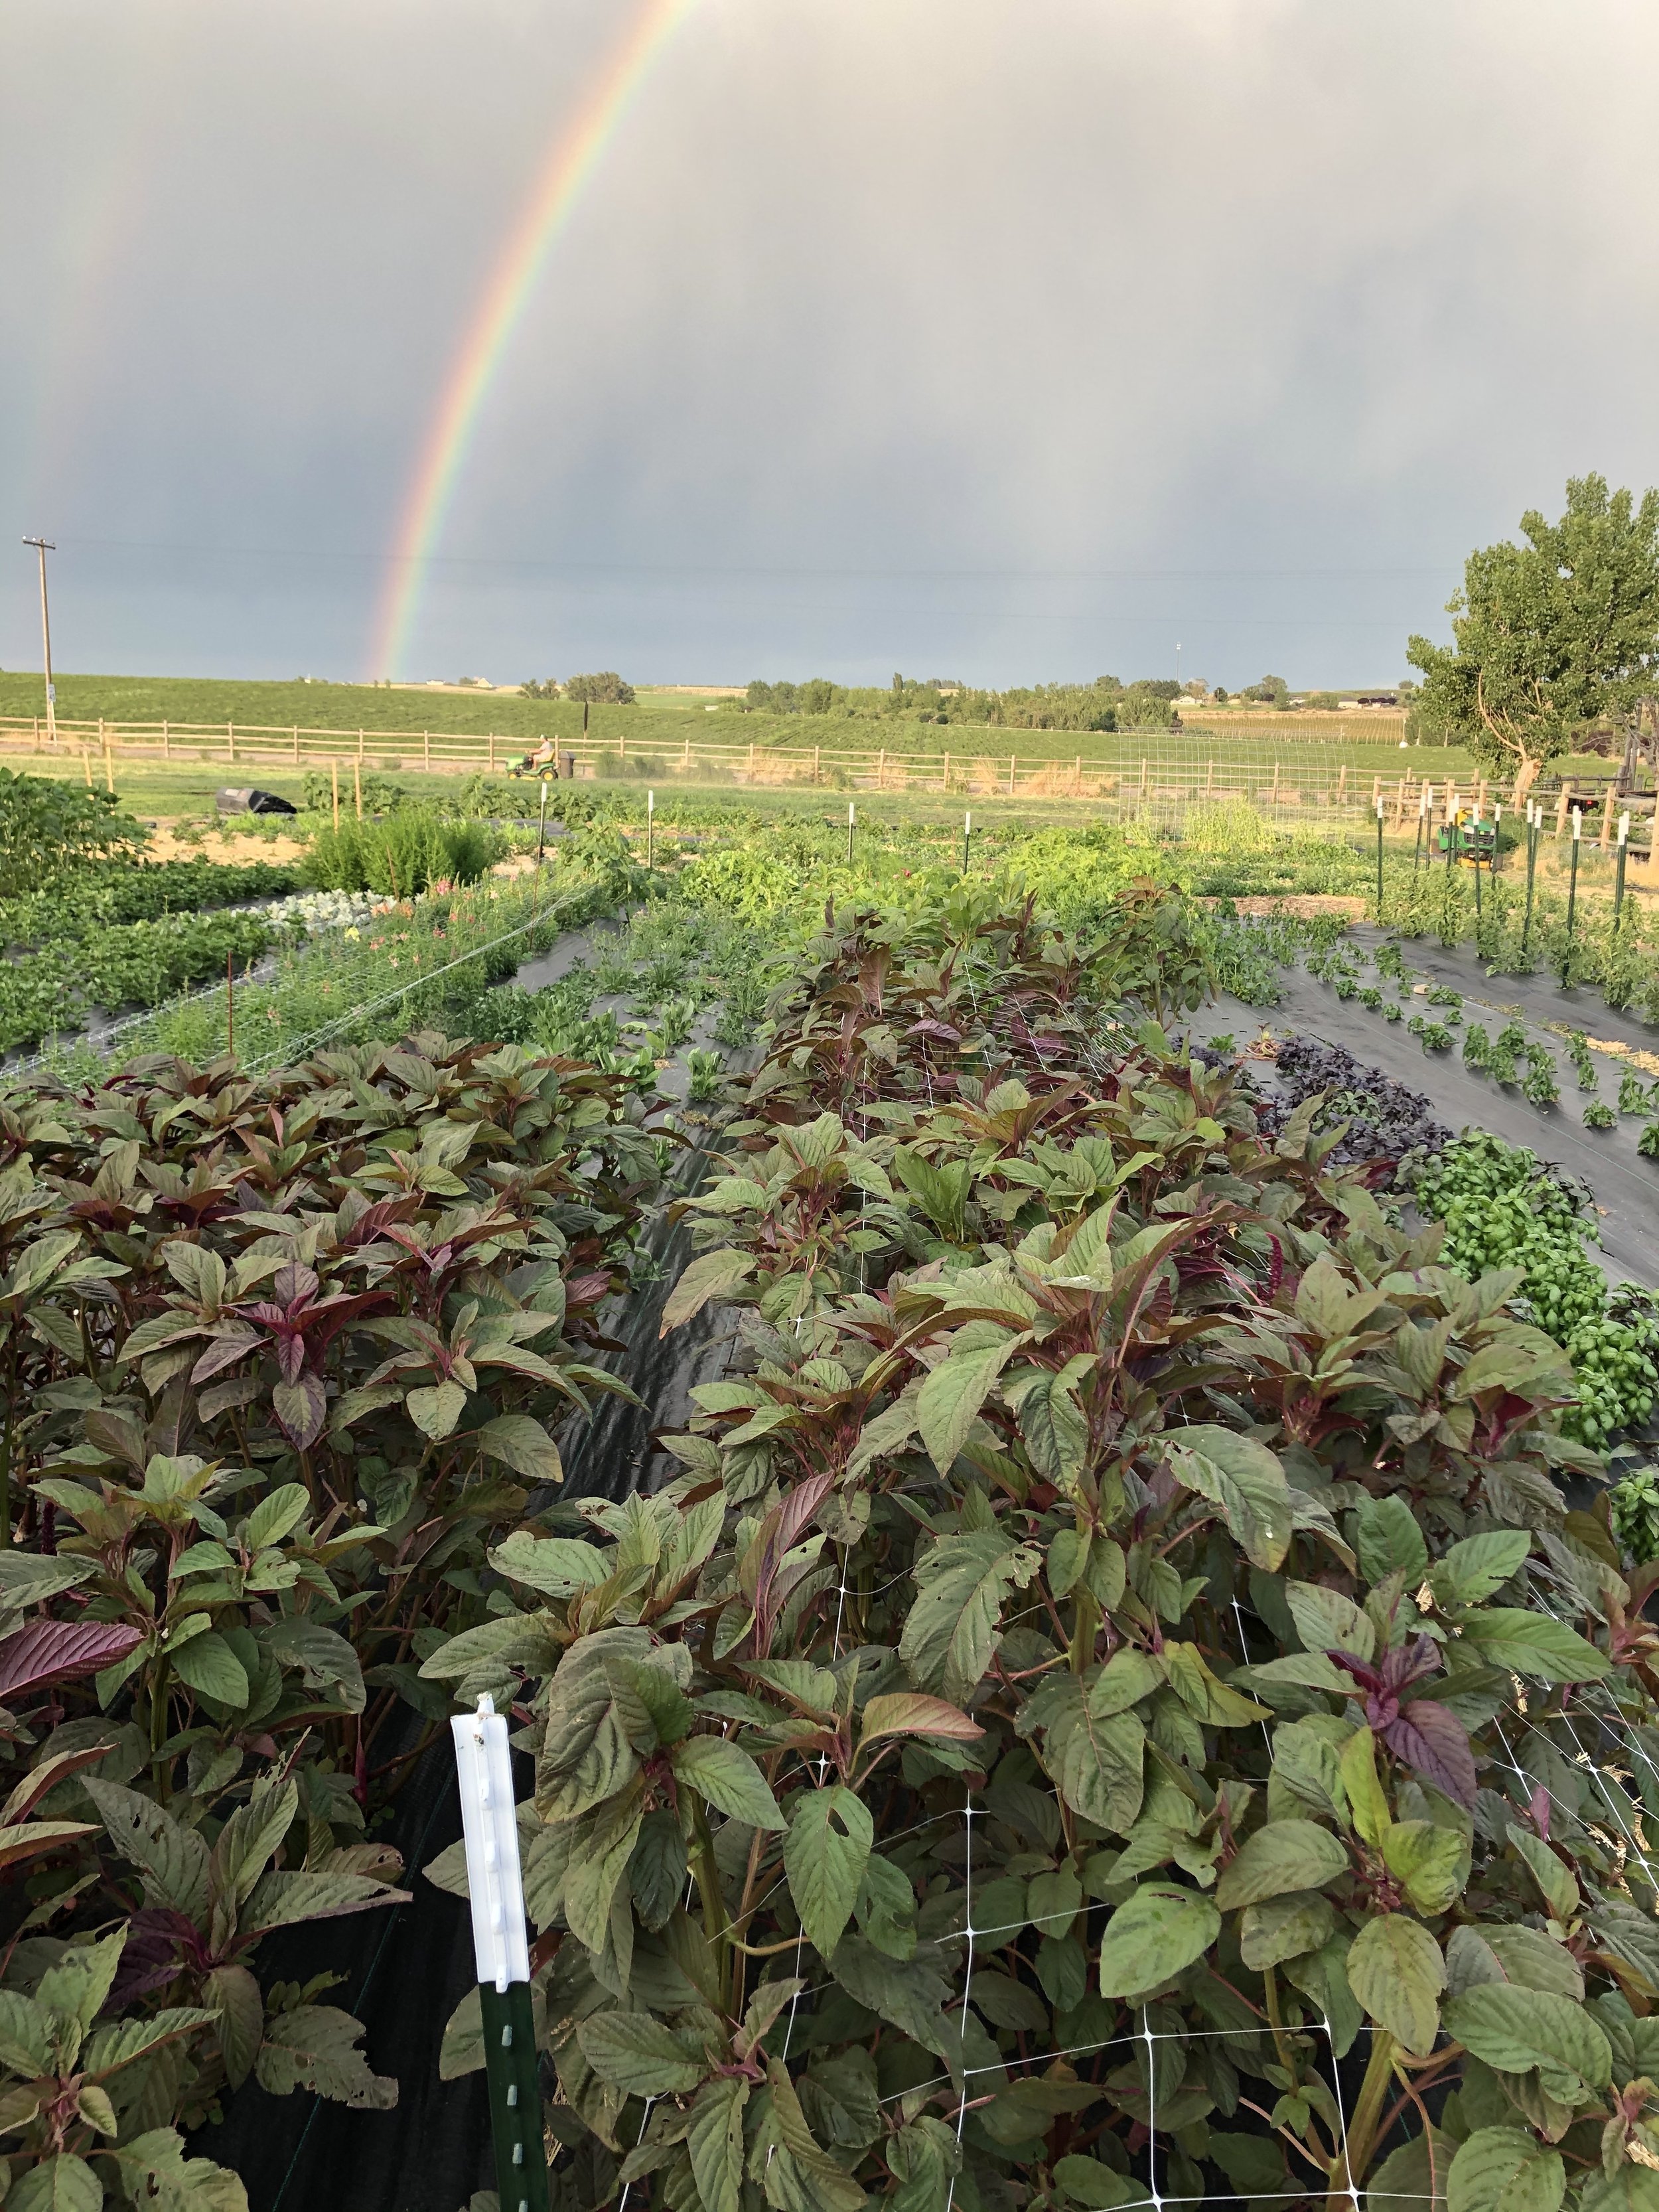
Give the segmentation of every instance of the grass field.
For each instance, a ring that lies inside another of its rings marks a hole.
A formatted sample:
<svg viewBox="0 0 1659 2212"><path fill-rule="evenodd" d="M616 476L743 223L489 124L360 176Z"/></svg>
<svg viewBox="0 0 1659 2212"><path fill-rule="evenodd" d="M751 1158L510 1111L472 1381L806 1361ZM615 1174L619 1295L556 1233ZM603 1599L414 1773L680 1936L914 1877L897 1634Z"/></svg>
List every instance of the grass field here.
<svg viewBox="0 0 1659 2212"><path fill-rule="evenodd" d="M665 688L642 690L634 708L596 706L588 710L590 735L665 752L691 742L887 751L896 758L920 753L1091 760L1190 745L1220 757L1258 759L1277 749L1302 758L1311 744L1329 762L1370 760L1379 752L1378 726L1332 716L1219 716L1212 735L1196 731L1181 739L1157 729L1103 733L924 722L914 717L863 719L749 714L702 693ZM314 730L450 733L532 743L540 735L570 739L582 730L583 708L565 701L538 701L506 693L398 690L340 684L59 674L56 711L62 722L161 723ZM0 672L0 716L43 716L43 690L38 673ZM1462 757L1446 757L1455 770Z"/></svg>

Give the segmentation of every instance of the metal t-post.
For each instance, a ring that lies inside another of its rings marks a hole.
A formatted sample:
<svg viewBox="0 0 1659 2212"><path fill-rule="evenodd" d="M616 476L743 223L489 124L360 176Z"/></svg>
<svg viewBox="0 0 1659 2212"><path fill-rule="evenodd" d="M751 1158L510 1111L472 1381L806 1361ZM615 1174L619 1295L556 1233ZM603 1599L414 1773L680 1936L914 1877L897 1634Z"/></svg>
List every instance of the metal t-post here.
<svg viewBox="0 0 1659 2212"><path fill-rule="evenodd" d="M1476 915L1476 946L1478 957L1480 951L1480 939L1483 920L1481 882L1481 860L1480 833L1481 827L1480 811L1477 804L1473 824L1475 834L1474 849L1474 864Z"/></svg>
<svg viewBox="0 0 1659 2212"><path fill-rule="evenodd" d="M1569 987L1576 921L1576 895L1582 828L1582 810L1574 809L1573 814L1569 899L1566 929L1566 942L1564 952L1561 980L1564 989Z"/></svg>
<svg viewBox="0 0 1659 2212"><path fill-rule="evenodd" d="M1538 835L1537 804L1529 800L1527 804L1527 887L1521 951L1525 955L1528 948L1530 927L1533 915Z"/></svg>
<svg viewBox="0 0 1659 2212"><path fill-rule="evenodd" d="M475 1712L452 1719L460 1797L501 2212L547 2212L548 2197L541 2098L516 1820L506 1718L495 1713L491 1698L483 1696Z"/></svg>
<svg viewBox="0 0 1659 2212"><path fill-rule="evenodd" d="M1419 792L1417 829L1413 856L1413 873L1420 868L1426 817L1432 805L1432 787L1425 785Z"/></svg>
<svg viewBox="0 0 1659 2212"><path fill-rule="evenodd" d="M1380 927L1383 921L1384 878L1383 834L1384 830L1384 801L1381 796L1376 799L1377 920Z"/></svg>
<svg viewBox="0 0 1659 2212"><path fill-rule="evenodd" d="M1615 933L1619 927L1625 891L1628 833L1631 817L1627 811L1620 815L1617 829L1615 896L1613 921Z"/></svg>
<svg viewBox="0 0 1659 2212"><path fill-rule="evenodd" d="M539 781L540 799L537 860L537 866L538 872L543 866L546 819L547 790L545 779Z"/></svg>
<svg viewBox="0 0 1659 2212"><path fill-rule="evenodd" d="M962 873L965 877L969 872L971 830L971 811L965 812L963 841Z"/></svg>
<svg viewBox="0 0 1659 2212"><path fill-rule="evenodd" d="M855 803L849 800L848 814L847 861L850 867L854 858L854 843L855 817Z"/></svg>
<svg viewBox="0 0 1659 2212"><path fill-rule="evenodd" d="M654 789L647 790L647 872L651 871L653 866L654 800Z"/></svg>

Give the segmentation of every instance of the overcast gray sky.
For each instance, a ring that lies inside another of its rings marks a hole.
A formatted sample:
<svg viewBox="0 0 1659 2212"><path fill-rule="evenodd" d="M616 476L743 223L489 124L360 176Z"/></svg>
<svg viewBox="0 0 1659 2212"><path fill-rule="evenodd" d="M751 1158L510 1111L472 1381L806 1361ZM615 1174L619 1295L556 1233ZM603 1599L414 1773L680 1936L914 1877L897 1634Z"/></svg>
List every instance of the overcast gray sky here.
<svg viewBox="0 0 1659 2212"><path fill-rule="evenodd" d="M1175 672L1237 686L1271 669L1298 684L1397 678L1408 630L1437 630L1463 556L1589 469L1639 488L1659 479L1653 360L1659 338L1659 13L1630 0L698 0L663 50L553 250L484 406L399 675L522 677L613 665L639 681L947 675L994 684ZM0 665L40 665L29 531L56 537L54 644L65 670L350 677L368 673L376 609L410 482L457 350L526 196L635 8L621 0L27 0L5 11L0 45Z"/></svg>

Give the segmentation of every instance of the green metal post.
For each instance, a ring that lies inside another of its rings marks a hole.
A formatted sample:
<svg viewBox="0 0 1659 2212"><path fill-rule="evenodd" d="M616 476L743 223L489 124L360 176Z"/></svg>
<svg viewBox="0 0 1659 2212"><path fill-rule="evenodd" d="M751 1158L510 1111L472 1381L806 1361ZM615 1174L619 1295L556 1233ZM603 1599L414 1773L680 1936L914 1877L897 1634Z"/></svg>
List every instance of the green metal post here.
<svg viewBox="0 0 1659 2212"><path fill-rule="evenodd" d="M543 779L540 782L540 806L537 860L537 866L538 872L543 865L545 833L547 795L546 781Z"/></svg>
<svg viewBox="0 0 1659 2212"><path fill-rule="evenodd" d="M647 872L653 869L653 862L654 790L647 790Z"/></svg>
<svg viewBox="0 0 1659 2212"><path fill-rule="evenodd" d="M1561 981L1564 988L1569 987L1576 921L1576 896L1582 825L1582 812L1575 809L1573 816L1573 832L1570 867L1570 885L1565 948L1564 951Z"/></svg>
<svg viewBox="0 0 1659 2212"><path fill-rule="evenodd" d="M1530 927L1533 915L1537 848L1537 826L1534 802L1528 802L1527 818L1527 888L1522 943L1523 955L1528 948Z"/></svg>
<svg viewBox="0 0 1659 2212"><path fill-rule="evenodd" d="M487 2080L501 2212L548 2212L548 2183L542 2131L542 2099L530 1983L513 1980L503 1993L490 1984L480 1984Z"/></svg>
<svg viewBox="0 0 1659 2212"><path fill-rule="evenodd" d="M1383 923L1384 884L1383 828L1384 802L1379 796L1376 802L1376 860L1377 920L1379 927Z"/></svg>
<svg viewBox="0 0 1659 2212"><path fill-rule="evenodd" d="M962 873L965 877L969 872L971 830L971 811L965 812L963 841Z"/></svg>
<svg viewBox="0 0 1659 2212"><path fill-rule="evenodd" d="M1613 920L1614 931L1618 931L1625 892L1628 831L1631 817L1627 811L1620 815L1618 828L1614 909Z"/></svg>
<svg viewBox="0 0 1659 2212"><path fill-rule="evenodd" d="M1432 786L1425 786L1419 795L1417 829L1413 856L1413 874L1420 868L1426 817L1432 803Z"/></svg>
<svg viewBox="0 0 1659 2212"><path fill-rule="evenodd" d="M854 858L854 845L855 815L855 803L849 801L848 817L847 860L848 866L852 865Z"/></svg>

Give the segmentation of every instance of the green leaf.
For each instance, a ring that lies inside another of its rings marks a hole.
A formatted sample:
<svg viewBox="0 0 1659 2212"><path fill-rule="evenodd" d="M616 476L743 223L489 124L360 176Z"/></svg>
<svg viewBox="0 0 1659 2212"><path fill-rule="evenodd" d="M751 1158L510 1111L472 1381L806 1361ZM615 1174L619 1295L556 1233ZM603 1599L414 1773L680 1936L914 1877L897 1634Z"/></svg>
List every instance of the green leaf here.
<svg viewBox="0 0 1659 2212"><path fill-rule="evenodd" d="M1079 1814L1111 1832L1127 1833L1139 1814L1144 1794L1144 1727L1135 1713L1124 1711L1103 1720L1095 1717L1075 1676L1056 1680L1045 1698L1046 1729L1042 1753L1044 1765L1066 1803Z"/></svg>
<svg viewBox="0 0 1659 2212"><path fill-rule="evenodd" d="M1486 1532L1456 1542L1436 1565L1431 1578L1437 1593L1443 1593L1445 1601L1459 1606L1476 1605L1489 1597L1519 1570L1529 1553L1533 1540L1528 1531L1497 1530Z"/></svg>
<svg viewBox="0 0 1659 2212"><path fill-rule="evenodd" d="M1420 2057L1432 2049L1439 2021L1439 1996L1445 1982L1445 1966L1438 1946L1426 1929L1407 1915L1389 1912L1371 1919L1360 1929L1347 1954L1346 1972L1352 1991L1371 2020L1392 2033L1407 2050Z"/></svg>
<svg viewBox="0 0 1659 2212"><path fill-rule="evenodd" d="M397 2102L398 2084L394 2077L375 2075L356 2045L365 2032L362 2024L337 2007L308 2005L269 2017L254 2075L263 2087L274 2095L286 2095L301 2087L312 2088L324 2097L357 2110L390 2110Z"/></svg>
<svg viewBox="0 0 1659 2212"><path fill-rule="evenodd" d="M1240 1949L1246 1965L1258 1970L1319 1951L1332 1935L1335 1922L1334 1908L1322 1893L1312 1890L1291 1893L1244 1908L1239 1927Z"/></svg>
<svg viewBox="0 0 1659 2212"><path fill-rule="evenodd" d="M544 1595L563 1599L605 1580L611 1569L612 1557L585 1540L565 1538L539 1538L523 1528L514 1531L489 1553L489 1564L504 1576Z"/></svg>
<svg viewBox="0 0 1659 2212"><path fill-rule="evenodd" d="M0 1552L0 1611L20 1611L44 1601L91 1579L97 1571L95 1561L61 1554L47 1556L9 1549Z"/></svg>
<svg viewBox="0 0 1659 2212"><path fill-rule="evenodd" d="M47 2012L19 1991L0 1989L0 2063L28 2079L53 2070L53 2024Z"/></svg>
<svg viewBox="0 0 1659 2212"><path fill-rule="evenodd" d="M8 2193L7 2203L17 2212L100 2212L105 2192L92 2167L76 2155L61 2153L40 2160L22 2173Z"/></svg>
<svg viewBox="0 0 1659 2212"><path fill-rule="evenodd" d="M409 1902L409 1894L371 1876L336 1871L309 1872L278 1870L264 1874L250 1893L242 1918L242 1933L332 1917Z"/></svg>
<svg viewBox="0 0 1659 2212"><path fill-rule="evenodd" d="M1382 1856L1389 1871L1402 1886L1408 1900L1417 1911L1431 1917L1445 1912L1462 1892L1468 1876L1470 1853L1468 1841L1460 1830L1441 1827L1424 1820L1393 1824L1382 1837Z"/></svg>
<svg viewBox="0 0 1659 2212"><path fill-rule="evenodd" d="M774 1831L784 1830L787 1825L757 1764L746 1753L722 1738L703 1735L691 1737L674 1747L670 1757L678 1781L694 1789L720 1812L751 1827Z"/></svg>
<svg viewBox="0 0 1659 2212"><path fill-rule="evenodd" d="M651 2098L689 2094L708 2075L708 2062L701 2050L680 2040L670 2028L644 2013L607 2012L592 2014L578 2024L577 2039L587 2063L601 2080L630 2095Z"/></svg>
<svg viewBox="0 0 1659 2212"><path fill-rule="evenodd" d="M1490 1982L1467 1990L1445 2003L1445 2024L1448 2033L1497 2071L1520 2075L1538 2067L1544 2091L1560 2103L1577 2106L1610 2083L1613 2056L1607 2038L1588 2013L1565 1996Z"/></svg>
<svg viewBox="0 0 1659 2212"><path fill-rule="evenodd" d="M849 1921L873 1841L873 1823L869 1811L851 1789L833 1785L804 1793L798 1798L784 1847L784 1861L791 1893L808 1939L826 1960L834 1950Z"/></svg>
<svg viewBox="0 0 1659 2212"><path fill-rule="evenodd" d="M1109 1997L1134 1996L1169 1981L1204 1954L1220 1933L1221 1916L1210 1897L1166 1883L1143 1884L1113 1913L1100 1942L1100 1994Z"/></svg>
<svg viewBox="0 0 1659 2212"><path fill-rule="evenodd" d="M940 2008L951 1994L951 1984L933 1946L927 1947L905 1961L885 1954L860 1935L849 1932L844 1936L827 1963L834 1978L859 2003L878 2014L907 2037L944 2058L950 2066L960 2068L962 2041L960 2022L948 2018ZM870 1869L881 1863L872 1854Z"/></svg>
<svg viewBox="0 0 1659 2212"><path fill-rule="evenodd" d="M1370 1619L1356 1605L1340 1593L1318 1585L1293 1581L1285 1583L1284 1596L1304 1650L1311 1653L1326 1653L1335 1648L1367 1662L1373 1659L1376 1633Z"/></svg>
<svg viewBox="0 0 1659 2212"><path fill-rule="evenodd" d="M1611 1670L1608 1658L1583 1638L1553 1618L1522 1608L1493 1607L1469 1613L1461 1624L1464 1638L1487 1663L1545 1684L1573 1683L1601 1679Z"/></svg>
<svg viewBox="0 0 1659 2212"><path fill-rule="evenodd" d="M1087 1458L1088 1425L1076 1398L1059 1374L1045 1373L1021 1395L1018 1416L1019 1430L1037 1473L1064 1492L1073 1492ZM1051 1545L1051 1576L1054 1548Z"/></svg>
<svg viewBox="0 0 1659 2212"><path fill-rule="evenodd" d="M1578 2212L1659 2212L1659 2172L1628 2163L1619 2167L1613 2173L1593 2173L1584 2184Z"/></svg>
<svg viewBox="0 0 1659 2212"><path fill-rule="evenodd" d="M945 1537L917 1558L914 1571L920 1590L906 1621L900 1644L901 1658L919 1688L940 1692L951 1703L964 1705L983 1677L1000 1640L999 1624L1002 1606L1012 1588L1025 1588L1040 1566L1040 1555L1031 1546L1015 1547L997 1529L987 1529Z"/></svg>
<svg viewBox="0 0 1659 2212"><path fill-rule="evenodd" d="M1426 1542L1407 1503L1399 1497L1365 1498L1358 1509L1357 1552L1361 1572L1368 1582L1376 1585L1395 1571L1403 1571L1409 1584L1415 1588L1428 1565Z"/></svg>
<svg viewBox="0 0 1659 2212"><path fill-rule="evenodd" d="M1282 1565L1293 1529L1292 1497L1280 1463L1272 1452L1255 1440L1218 1425L1200 1424L1183 1428L1166 1444L1172 1469L1182 1484L1220 1507L1230 1530L1253 1565L1273 1572Z"/></svg>
<svg viewBox="0 0 1659 2212"><path fill-rule="evenodd" d="M203 1978L202 1993L204 2002L217 2010L219 2042L231 2087L238 2088L250 2073L263 2037L264 2017L263 1998L257 1978L246 1966L228 1963L210 1970Z"/></svg>
<svg viewBox="0 0 1659 2212"><path fill-rule="evenodd" d="M909 1735L964 1741L976 1741L985 1734L982 1729L957 1707L938 1698L919 1693L900 1692L879 1694L868 1699L861 1717L860 1747L883 1737Z"/></svg>
<svg viewBox="0 0 1659 2212"><path fill-rule="evenodd" d="M1541 1838L1511 1823L1508 1839L1529 1868L1553 1919L1565 1923L1580 1909L1582 1899L1577 1882L1569 1869Z"/></svg>
<svg viewBox="0 0 1659 2212"><path fill-rule="evenodd" d="M258 1632L258 1640L281 1664L299 1668L307 1688L335 1690L347 1713L361 1713L368 1704L358 1657L351 1644L337 1632L301 1615L281 1618Z"/></svg>
<svg viewBox="0 0 1659 2212"><path fill-rule="evenodd" d="M1457 2149L1446 2178L1447 2212L1559 2212L1565 2191L1565 2171L1560 2154L1517 2128L1488 2127L1475 2130Z"/></svg>
<svg viewBox="0 0 1659 2212"><path fill-rule="evenodd" d="M1362 1726L1349 1738L1339 1756L1339 1773L1347 1797L1355 1831L1364 1842L1378 1846L1392 1823L1391 1811L1376 1772L1375 1738L1370 1727Z"/></svg>
<svg viewBox="0 0 1659 2212"><path fill-rule="evenodd" d="M251 1694L247 1674L223 1636L214 1631L192 1638L172 1655L172 1670L187 1686L237 1711L246 1708Z"/></svg>
<svg viewBox="0 0 1659 2212"><path fill-rule="evenodd" d="M1064 1597L1073 1587L1087 1564L1091 1539L1087 1531L1063 1528L1051 1539L1048 1552L1046 1572L1050 1592L1057 1598Z"/></svg>
<svg viewBox="0 0 1659 2212"><path fill-rule="evenodd" d="M986 1399L1018 1340L1012 1335L1003 1342L977 1352L952 1353L930 1372L922 1383L916 1401L918 1425L924 1444L941 1475L948 1474Z"/></svg>
<svg viewBox="0 0 1659 2212"><path fill-rule="evenodd" d="M724 1249L706 1253L690 1262L678 1278L662 1310L659 1338L691 1319L712 1299L726 1297L756 1270L757 1260L735 1249Z"/></svg>
<svg viewBox="0 0 1659 2212"><path fill-rule="evenodd" d="M77 2019L83 2030L90 2030L108 1995L127 1939L126 1928L99 1942L69 1947L40 1978L34 1993L35 2002L46 2009Z"/></svg>
<svg viewBox="0 0 1659 2212"><path fill-rule="evenodd" d="M1158 1656L1124 1644L1112 1655L1088 1692L1087 1703L1091 1716L1103 1720L1134 1706L1164 1684L1165 1665Z"/></svg>
<svg viewBox="0 0 1659 2212"><path fill-rule="evenodd" d="M245 1539L248 1551L252 1553L280 1543L307 1514L310 1500L303 1484L291 1483L278 1486L260 1500L248 1517Z"/></svg>
<svg viewBox="0 0 1659 2212"><path fill-rule="evenodd" d="M203 1919L207 1909L210 1850L201 1836L179 1821L152 1800L122 1785L85 1776L78 1778L94 1803L117 1851L142 1873L147 1905L174 1908L193 1921Z"/></svg>
<svg viewBox="0 0 1659 2212"><path fill-rule="evenodd" d="M749 2095L749 2083L741 2078L727 2077L706 2082L692 2107L684 2138L703 2212L741 2212L743 2170L744 2162L744 2112Z"/></svg>
<svg viewBox="0 0 1659 2212"><path fill-rule="evenodd" d="M477 1432L476 1442L482 1453L507 1465L532 1482L557 1484L562 1481L562 1464L557 1447L541 1423L526 1415L502 1416L487 1422Z"/></svg>
<svg viewBox="0 0 1659 2212"><path fill-rule="evenodd" d="M653 1646L649 1632L637 1626L602 1631L577 1641L559 1664L549 1688L547 1714L538 1764L535 1804L544 1820L555 1823L574 1819L624 1786L638 1770L638 1761L615 1707L614 1692L605 1661L614 1655L644 1660Z"/></svg>
<svg viewBox="0 0 1659 2212"><path fill-rule="evenodd" d="M1293 1819L1272 1823L1251 1834L1218 1880L1216 1904L1224 1911L1295 1891L1319 1889L1349 1868L1348 1852L1336 1837L1311 1821Z"/></svg>
<svg viewBox="0 0 1659 2212"><path fill-rule="evenodd" d="M1072 2154L1057 2160L1053 2168L1054 2179L1065 2193L1067 2201L1085 2212L1115 2212L1115 2209L1143 2202L1145 2191L1100 2161L1085 2154Z"/></svg>
<svg viewBox="0 0 1659 2212"><path fill-rule="evenodd" d="M404 1401L410 1417L425 1435L434 1441L441 1441L452 1434L465 1407L467 1393L458 1382L447 1381L437 1385L410 1389Z"/></svg>

